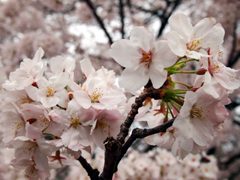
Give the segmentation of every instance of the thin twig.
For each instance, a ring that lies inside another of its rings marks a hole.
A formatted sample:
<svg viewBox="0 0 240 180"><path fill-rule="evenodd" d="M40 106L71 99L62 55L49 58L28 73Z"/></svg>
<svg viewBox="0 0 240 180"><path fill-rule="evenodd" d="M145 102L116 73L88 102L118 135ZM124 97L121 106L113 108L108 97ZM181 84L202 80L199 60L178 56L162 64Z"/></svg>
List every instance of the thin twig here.
<svg viewBox="0 0 240 180"><path fill-rule="evenodd" d="M100 27L101 27L105 34L108 39L110 46L113 42L112 37L111 37L106 28L103 22L103 21L99 15L97 14L96 9L92 1L90 0L84 0L88 6L94 16Z"/></svg>
<svg viewBox="0 0 240 180"><path fill-rule="evenodd" d="M168 22L168 20L169 18L179 5L180 5L181 1L182 0L174 0L176 1L171 2L173 1L166 1L167 3L167 5L161 17L160 16L161 25L159 29L158 35L157 36L158 38L162 35L163 31L165 28ZM169 12L169 8L171 7L171 4L173 4L171 9Z"/></svg>
<svg viewBox="0 0 240 180"><path fill-rule="evenodd" d="M125 34L125 30L124 27L125 29L125 24L124 19L125 21L124 5L123 0L119 0L119 13L121 24L121 31L122 37L124 40Z"/></svg>
<svg viewBox="0 0 240 180"><path fill-rule="evenodd" d="M235 20L232 34L232 39L233 37L232 43L231 52L230 52L227 64L228 67L233 67L233 66L236 62L238 59L240 55L240 52L236 52L237 46L237 20Z"/></svg>

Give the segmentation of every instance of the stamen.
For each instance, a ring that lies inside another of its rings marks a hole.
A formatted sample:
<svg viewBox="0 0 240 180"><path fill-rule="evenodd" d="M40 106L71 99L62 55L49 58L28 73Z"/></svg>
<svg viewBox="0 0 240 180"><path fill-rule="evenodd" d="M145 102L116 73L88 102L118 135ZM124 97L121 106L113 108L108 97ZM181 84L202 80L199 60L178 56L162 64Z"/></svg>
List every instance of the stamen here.
<svg viewBox="0 0 240 180"><path fill-rule="evenodd" d="M99 101L103 94L98 90L96 90L90 95L91 103L99 103Z"/></svg>
<svg viewBox="0 0 240 180"><path fill-rule="evenodd" d="M76 128L80 126L81 124L80 119L77 117L72 117L70 121L70 126L74 128Z"/></svg>
<svg viewBox="0 0 240 180"><path fill-rule="evenodd" d="M55 92L54 88L50 87L47 87L46 97L47 95L47 97L51 97L54 96L54 95L56 91Z"/></svg>
<svg viewBox="0 0 240 180"><path fill-rule="evenodd" d="M198 39L196 39L192 41L191 42L186 44L188 50L195 51L199 50L200 48L200 42L202 42Z"/></svg>
<svg viewBox="0 0 240 180"><path fill-rule="evenodd" d="M198 107L195 103L192 107L192 109L190 111L190 115L191 119L196 118L202 118L203 116L203 111L201 107Z"/></svg>
<svg viewBox="0 0 240 180"><path fill-rule="evenodd" d="M152 52L150 51L147 52L142 49L141 48L141 52L142 56L140 60L140 63L144 64L145 66L149 68L150 65L152 61Z"/></svg>

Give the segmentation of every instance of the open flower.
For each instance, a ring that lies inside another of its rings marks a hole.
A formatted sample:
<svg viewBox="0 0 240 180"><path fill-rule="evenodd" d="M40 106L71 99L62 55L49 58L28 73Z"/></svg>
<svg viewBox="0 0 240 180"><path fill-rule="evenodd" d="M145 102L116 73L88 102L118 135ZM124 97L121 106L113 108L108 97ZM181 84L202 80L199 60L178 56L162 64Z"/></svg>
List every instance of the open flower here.
<svg viewBox="0 0 240 180"><path fill-rule="evenodd" d="M216 99L200 90L196 92L186 92L184 103L178 115L173 124L173 128L174 126L184 138L191 140L198 145L204 147L210 145L214 138L215 133L220 124L222 124L227 117L228 113L224 106L227 102L226 97L221 100Z"/></svg>
<svg viewBox="0 0 240 180"><path fill-rule="evenodd" d="M122 89L119 88L116 84L116 80L115 73L106 69L102 67L102 68L96 71L95 70L92 65L90 60L89 59L85 59L80 62L83 73L85 74L87 78L85 82L80 87L79 85L75 83L71 83L70 87L73 91L73 96L76 101L84 108L88 108L92 107L96 109L117 109L118 105L124 102L125 102L126 98L124 94Z"/></svg>
<svg viewBox="0 0 240 180"><path fill-rule="evenodd" d="M171 30L167 35L168 44L170 48L176 55L181 57L186 56L192 58L198 59L203 56L208 56L206 51L210 48L212 52L217 53L221 45L222 45L225 32L222 26L218 23L216 24L215 18L205 18L200 21L194 26L191 23L190 18L183 14L179 13L172 15L169 19L169 23Z"/></svg>
<svg viewBox="0 0 240 180"><path fill-rule="evenodd" d="M112 58L118 63L125 68L120 78L119 83L123 87L128 91L133 92L139 89L145 85L151 79L154 88L158 88L162 86L165 81L167 77L167 72L164 68L168 67L172 65L176 62L177 58L171 51L168 46L166 41L162 41L154 42L154 36L142 27L135 27L131 32L130 36L130 40L125 39L117 41L111 47L109 53Z"/></svg>
<svg viewBox="0 0 240 180"><path fill-rule="evenodd" d="M23 62L21 62L20 67L15 71L11 73L10 72L9 80L6 81L3 85L4 88L10 91L18 90L22 90L27 87L39 80L42 76L45 69L45 67L46 63L42 60L42 58L44 54L43 50L40 47L36 53L33 59L32 60L27 58L23 59Z"/></svg>

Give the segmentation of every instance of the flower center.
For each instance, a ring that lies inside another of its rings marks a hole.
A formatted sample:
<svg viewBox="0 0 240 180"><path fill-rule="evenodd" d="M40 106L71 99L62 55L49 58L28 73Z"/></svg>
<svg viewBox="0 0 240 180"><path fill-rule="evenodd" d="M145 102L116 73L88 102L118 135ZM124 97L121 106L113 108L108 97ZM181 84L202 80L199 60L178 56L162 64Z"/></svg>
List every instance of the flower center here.
<svg viewBox="0 0 240 180"><path fill-rule="evenodd" d="M216 64L211 64L209 68L208 69L211 75L214 73L218 73L220 70L220 66L219 65L215 63Z"/></svg>
<svg viewBox="0 0 240 180"><path fill-rule="evenodd" d="M74 128L76 128L81 125L80 119L77 117L72 117L70 121L70 126Z"/></svg>
<svg viewBox="0 0 240 180"><path fill-rule="evenodd" d="M152 52L150 51L147 52L142 49L141 48L141 52L142 56L140 60L140 63L144 64L145 66L149 67L151 62L152 62Z"/></svg>
<svg viewBox="0 0 240 180"><path fill-rule="evenodd" d="M46 97L47 95L47 97L51 97L54 96L55 92L56 92L54 88L50 87L47 87Z"/></svg>
<svg viewBox="0 0 240 180"><path fill-rule="evenodd" d="M91 103L99 103L100 98L102 97L102 93L98 90L94 90L96 91L92 91L94 92L90 95Z"/></svg>
<svg viewBox="0 0 240 180"><path fill-rule="evenodd" d="M202 118L203 116L203 111L201 107L197 107L195 103L192 107L192 109L190 111L190 115L191 119L196 118Z"/></svg>
<svg viewBox="0 0 240 180"><path fill-rule="evenodd" d="M200 41L201 43L200 39L196 39L186 44L188 50L195 51L199 50L200 48Z"/></svg>

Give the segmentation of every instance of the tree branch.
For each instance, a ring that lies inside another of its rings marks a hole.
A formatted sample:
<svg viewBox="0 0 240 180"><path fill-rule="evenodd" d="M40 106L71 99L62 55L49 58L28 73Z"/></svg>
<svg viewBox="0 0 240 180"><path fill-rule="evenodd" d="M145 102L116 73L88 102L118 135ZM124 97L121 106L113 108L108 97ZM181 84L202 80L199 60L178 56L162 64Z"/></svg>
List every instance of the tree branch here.
<svg viewBox="0 0 240 180"><path fill-rule="evenodd" d="M150 97L156 99L160 99L161 97L160 93L160 89L154 89L153 87L146 87L145 85L145 88L143 92L140 96L136 98L134 103L133 103L131 107L131 111L129 112L127 117L123 124L122 124L120 128L120 132L117 136L117 140L121 143L119 144L124 144L125 139L128 135L129 131L129 129L134 120L135 116L137 115L138 111L139 108L142 107L143 103L147 97ZM151 86L151 84L149 85Z"/></svg>
<svg viewBox="0 0 240 180"><path fill-rule="evenodd" d="M119 0L119 13L121 24L121 29L122 39L124 39L125 35L125 29L124 31L125 26L125 22L123 21L125 20L124 7L123 0Z"/></svg>
<svg viewBox="0 0 240 180"><path fill-rule="evenodd" d="M88 163L84 157L80 155L80 158L79 156L78 160L81 164L88 174L88 175L91 179L92 180L99 180L98 174L99 176L99 171L97 169L93 169L91 165Z"/></svg>
<svg viewBox="0 0 240 180"><path fill-rule="evenodd" d="M227 66L229 67L233 67L234 65L237 61L240 55L240 52L236 52L237 44L237 20L235 20L233 29L232 36L233 37L231 51L229 55L228 61L227 62Z"/></svg>
<svg viewBox="0 0 240 180"><path fill-rule="evenodd" d="M167 129L173 125L174 119L170 120L165 123L160 125L153 128L144 129L136 128L132 131L132 133L126 142L123 146L121 150L121 153L117 160L117 163L115 171L117 171L117 167L119 163L128 150L134 142L136 140L140 138L144 138L148 136L162 132L166 132Z"/></svg>
<svg viewBox="0 0 240 180"><path fill-rule="evenodd" d="M181 1L182 0L177 0L173 1L166 1L167 5L163 12L162 16L160 17L161 23L161 24L157 37L158 38L162 35L163 31L165 28L168 22L168 20L169 18L179 5L180 5ZM172 6L171 10L168 9Z"/></svg>
<svg viewBox="0 0 240 180"><path fill-rule="evenodd" d="M92 1L90 0L84 0L88 6L94 16L100 27L101 27L105 34L108 39L110 46L113 42L112 37L111 37L106 28L103 22L103 21L99 15L97 14L96 9Z"/></svg>

